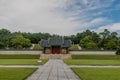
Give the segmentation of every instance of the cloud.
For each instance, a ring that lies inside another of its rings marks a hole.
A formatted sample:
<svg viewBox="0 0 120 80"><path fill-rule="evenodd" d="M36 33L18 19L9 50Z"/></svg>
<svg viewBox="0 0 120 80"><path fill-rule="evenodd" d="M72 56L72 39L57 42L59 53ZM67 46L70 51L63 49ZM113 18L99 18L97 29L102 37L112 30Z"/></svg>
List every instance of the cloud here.
<svg viewBox="0 0 120 80"><path fill-rule="evenodd" d="M109 25L98 27L100 28L96 29L98 32L103 31L105 29L107 29L111 31L120 31L120 23L114 23Z"/></svg>
<svg viewBox="0 0 120 80"><path fill-rule="evenodd" d="M46 0L10 0L12 1L5 0L1 0L0 3L0 28L5 28L9 29L13 31L17 31L30 32L44 32L58 34L62 34L60 35L67 34L71 34L74 26L73 22L65 18L61 15L55 12L55 8L59 7L59 6L63 8L67 6L65 4L67 0L62 1L58 0L50 0L52 1Z"/></svg>
<svg viewBox="0 0 120 80"><path fill-rule="evenodd" d="M70 34L76 33L85 29L90 28L90 29L96 26L100 26L106 24L108 24L112 22L112 20L109 20L109 18L102 16L105 12L107 7L108 8L109 8L115 0L107 0L103 1L99 0L61 0L0 0L0 28L6 28L12 31L32 32L45 32L53 34L68 35L72 35ZM109 11L109 9L106 10Z"/></svg>

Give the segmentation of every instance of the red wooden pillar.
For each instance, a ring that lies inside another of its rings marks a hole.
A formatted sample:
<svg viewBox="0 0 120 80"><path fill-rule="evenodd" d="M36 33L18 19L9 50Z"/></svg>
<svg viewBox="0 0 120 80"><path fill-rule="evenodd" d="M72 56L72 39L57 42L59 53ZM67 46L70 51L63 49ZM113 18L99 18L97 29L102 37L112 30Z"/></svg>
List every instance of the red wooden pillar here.
<svg viewBox="0 0 120 80"><path fill-rule="evenodd" d="M50 51L51 55L53 53L52 48L51 46Z"/></svg>
<svg viewBox="0 0 120 80"><path fill-rule="evenodd" d="M62 54L62 48L60 48L60 54Z"/></svg>
<svg viewBox="0 0 120 80"><path fill-rule="evenodd" d="M70 49L66 48L66 54L69 54L69 50Z"/></svg>
<svg viewBox="0 0 120 80"><path fill-rule="evenodd" d="M43 48L43 54L45 54L45 50L47 49Z"/></svg>

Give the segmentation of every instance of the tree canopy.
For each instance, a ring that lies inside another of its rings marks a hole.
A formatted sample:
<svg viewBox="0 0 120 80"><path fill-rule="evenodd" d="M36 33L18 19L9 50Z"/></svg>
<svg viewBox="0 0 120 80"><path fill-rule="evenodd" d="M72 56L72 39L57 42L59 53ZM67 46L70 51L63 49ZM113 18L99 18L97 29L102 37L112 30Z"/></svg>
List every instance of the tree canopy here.
<svg viewBox="0 0 120 80"><path fill-rule="evenodd" d="M31 43L29 39L25 38L21 35L17 35L11 39L10 44L11 42L10 47L18 49L27 48L31 46Z"/></svg>
<svg viewBox="0 0 120 80"><path fill-rule="evenodd" d="M29 33L23 32L12 32L6 29L0 29L0 48L7 48L11 47L16 48L26 48L31 46L31 44L36 44L42 39L47 39L51 37L65 37L63 38L72 40L72 43L75 44L79 44L82 48L87 49L101 49L101 48L109 50L114 50L118 48L119 48L120 44L120 37L118 37L118 33L116 32L111 32L107 29L106 29L103 31L99 33L98 33L94 31L86 30L82 32L78 33L74 35L66 36L62 36L54 34L52 35L48 33L40 33L42 32L37 33L33 33L27 32Z"/></svg>

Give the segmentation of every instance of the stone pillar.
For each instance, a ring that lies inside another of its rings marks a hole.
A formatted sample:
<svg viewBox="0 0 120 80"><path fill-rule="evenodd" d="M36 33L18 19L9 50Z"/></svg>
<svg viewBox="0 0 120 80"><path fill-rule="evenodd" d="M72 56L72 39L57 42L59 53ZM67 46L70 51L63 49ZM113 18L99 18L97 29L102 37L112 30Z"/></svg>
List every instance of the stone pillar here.
<svg viewBox="0 0 120 80"><path fill-rule="evenodd" d="M52 50L52 46L50 49L50 53L52 54L53 53Z"/></svg>

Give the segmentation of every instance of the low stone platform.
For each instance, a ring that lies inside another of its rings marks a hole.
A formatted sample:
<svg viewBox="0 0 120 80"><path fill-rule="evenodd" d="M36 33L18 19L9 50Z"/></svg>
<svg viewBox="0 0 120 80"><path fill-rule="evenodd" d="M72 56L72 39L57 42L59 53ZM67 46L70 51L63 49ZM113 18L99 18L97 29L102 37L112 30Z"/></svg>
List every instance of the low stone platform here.
<svg viewBox="0 0 120 80"><path fill-rule="evenodd" d="M25 80L81 80L77 77L79 76L74 75L76 74L74 73L73 72L62 60L58 60L57 59L53 60L49 60L45 65L40 68Z"/></svg>
<svg viewBox="0 0 120 80"><path fill-rule="evenodd" d="M72 59L71 54L39 54L41 55L40 58L41 59L71 59L71 57Z"/></svg>

